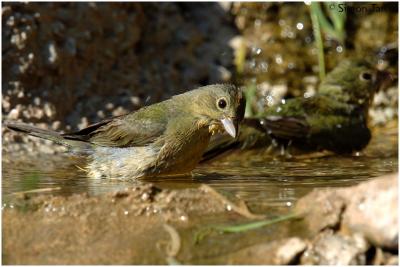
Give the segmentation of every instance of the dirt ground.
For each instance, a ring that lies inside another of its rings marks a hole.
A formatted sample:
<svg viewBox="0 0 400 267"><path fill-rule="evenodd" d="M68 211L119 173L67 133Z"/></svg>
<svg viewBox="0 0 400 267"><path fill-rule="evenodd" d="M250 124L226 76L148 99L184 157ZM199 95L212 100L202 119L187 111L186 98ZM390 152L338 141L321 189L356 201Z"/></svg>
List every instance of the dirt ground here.
<svg viewBox="0 0 400 267"><path fill-rule="evenodd" d="M90 197L86 194L76 194L68 197L56 196L31 196L27 194L20 195L10 204L3 206L3 264L166 264L170 263L239 264L398 264L398 214L391 211L397 210L397 175L393 174L372 180L349 188L316 190L299 200L293 211L302 218L292 222L278 223L270 237L260 236L260 232L253 230L237 234L226 234L216 233L204 236L199 244L195 242L196 233L210 225L209 221L233 222L238 219L250 221L262 220L263 216L251 213L243 204L226 198L207 186L191 189L176 190L160 189L149 184L129 187L118 192ZM299 229L302 224L303 234L297 236L295 229Z"/></svg>

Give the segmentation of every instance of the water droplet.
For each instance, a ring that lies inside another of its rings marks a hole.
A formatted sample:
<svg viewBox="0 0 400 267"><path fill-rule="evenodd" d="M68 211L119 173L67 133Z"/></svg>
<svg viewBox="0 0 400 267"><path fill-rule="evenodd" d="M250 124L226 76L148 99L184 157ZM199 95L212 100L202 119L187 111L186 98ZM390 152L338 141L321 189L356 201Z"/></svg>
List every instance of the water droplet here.
<svg viewBox="0 0 400 267"><path fill-rule="evenodd" d="M186 217L188 216L182 215L180 217L181 222L182 221L187 221L188 218Z"/></svg>
<svg viewBox="0 0 400 267"><path fill-rule="evenodd" d="M146 104L150 101L151 97L152 96L147 96L145 100L145 104Z"/></svg>
<svg viewBox="0 0 400 267"><path fill-rule="evenodd" d="M288 207L292 206L292 202L289 201L285 203L287 207Z"/></svg>
<svg viewBox="0 0 400 267"><path fill-rule="evenodd" d="M304 27L303 23L300 22L296 24L296 27L298 30L302 30Z"/></svg>
<svg viewBox="0 0 400 267"><path fill-rule="evenodd" d="M283 99L281 100L281 104L284 104L282 105L286 104L286 100L284 99Z"/></svg>
<svg viewBox="0 0 400 267"><path fill-rule="evenodd" d="M291 39L295 37L295 33L292 31L288 31L286 35L287 35L287 37Z"/></svg>
<svg viewBox="0 0 400 267"><path fill-rule="evenodd" d="M230 205L226 205L226 209L227 211L231 211L232 210L232 206Z"/></svg>
<svg viewBox="0 0 400 267"><path fill-rule="evenodd" d="M141 195L141 199L144 201L147 201L149 198L150 197L148 193L144 193Z"/></svg>
<svg viewBox="0 0 400 267"><path fill-rule="evenodd" d="M283 108L279 107L276 109L276 113L277 111L278 113L282 111L282 109Z"/></svg>
<svg viewBox="0 0 400 267"><path fill-rule="evenodd" d="M264 61L260 63L259 66L259 67L262 72L266 72L268 71L268 67L269 67L267 62Z"/></svg>
<svg viewBox="0 0 400 267"><path fill-rule="evenodd" d="M252 47L251 51L252 53L252 54L256 55L260 55L262 51L262 49L258 47Z"/></svg>
<svg viewBox="0 0 400 267"><path fill-rule="evenodd" d="M343 47L342 46L338 46L337 45L336 50L338 53L342 53L343 51Z"/></svg>
<svg viewBox="0 0 400 267"><path fill-rule="evenodd" d="M290 69L294 69L295 65L293 62L289 62L291 63L288 63L288 68Z"/></svg>
<svg viewBox="0 0 400 267"><path fill-rule="evenodd" d="M128 215L129 213L129 211L125 210L124 213L124 215Z"/></svg>
<svg viewBox="0 0 400 267"><path fill-rule="evenodd" d="M13 206L15 205L11 204L8 206L12 209L15 207Z"/></svg>
<svg viewBox="0 0 400 267"><path fill-rule="evenodd" d="M253 59L249 61L248 64L249 68L252 69L256 67L256 61Z"/></svg>
<svg viewBox="0 0 400 267"><path fill-rule="evenodd" d="M266 98L267 104L268 106L272 106L274 103L274 99L272 95L267 95Z"/></svg>
<svg viewBox="0 0 400 267"><path fill-rule="evenodd" d="M336 127L338 128L342 128L342 125L341 124L337 124Z"/></svg>
<svg viewBox="0 0 400 267"><path fill-rule="evenodd" d="M281 55L277 55L275 58L275 62L278 64L282 64L283 63L283 59Z"/></svg>
<svg viewBox="0 0 400 267"><path fill-rule="evenodd" d="M308 98L313 96L314 94L311 92L305 92L303 96L304 98Z"/></svg>
<svg viewBox="0 0 400 267"><path fill-rule="evenodd" d="M256 19L254 22L254 26L257 27L261 26L262 23L260 19Z"/></svg>

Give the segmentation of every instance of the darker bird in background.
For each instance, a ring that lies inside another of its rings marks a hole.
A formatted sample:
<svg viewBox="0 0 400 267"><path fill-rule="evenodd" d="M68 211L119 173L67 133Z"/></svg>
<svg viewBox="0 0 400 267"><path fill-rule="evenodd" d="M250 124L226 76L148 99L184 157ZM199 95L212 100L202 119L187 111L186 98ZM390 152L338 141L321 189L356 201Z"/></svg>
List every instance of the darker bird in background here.
<svg viewBox="0 0 400 267"><path fill-rule="evenodd" d="M328 74L318 87L318 93L310 98L298 97L282 101L280 104L267 108L264 112L253 118L246 118L241 125L241 130L237 140L229 140L223 135L217 136L211 143L202 159L210 159L228 150L235 148L250 148L269 145L274 140L283 145L290 145L309 150L327 150L339 153L348 153L361 150L366 147L371 138L371 133L368 127L368 111L374 95L379 88L392 78L389 73L376 70L373 66L364 60L354 59L348 59L343 61L333 70Z"/></svg>

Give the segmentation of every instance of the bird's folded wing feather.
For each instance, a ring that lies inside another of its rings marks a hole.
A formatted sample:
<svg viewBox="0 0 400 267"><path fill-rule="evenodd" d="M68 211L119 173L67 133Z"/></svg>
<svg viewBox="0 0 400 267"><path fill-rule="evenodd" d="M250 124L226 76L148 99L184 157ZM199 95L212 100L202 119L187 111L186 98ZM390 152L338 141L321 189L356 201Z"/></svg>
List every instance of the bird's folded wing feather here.
<svg viewBox="0 0 400 267"><path fill-rule="evenodd" d="M323 96L316 96L312 98L307 98L297 101L288 101L285 105L281 105L281 111L276 113L276 109L272 109L260 118L261 125L266 129L267 133L277 138L290 139L295 139L306 138L311 132L319 129L320 128L324 128L324 123L320 123L316 130L313 122L320 119L327 121L332 117L349 116L354 110L353 106L335 101L334 99Z"/></svg>
<svg viewBox="0 0 400 267"><path fill-rule="evenodd" d="M131 114L113 118L92 125L77 132L63 135L65 139L77 140L91 143L99 146L120 147L143 146L147 145L153 142L165 132L166 124L162 116L146 117L142 117Z"/></svg>
<svg viewBox="0 0 400 267"><path fill-rule="evenodd" d="M308 136L310 129L309 125L304 117L280 116L268 116L260 120L262 125L266 130L267 133L272 136L277 138L288 139L295 139L304 138Z"/></svg>

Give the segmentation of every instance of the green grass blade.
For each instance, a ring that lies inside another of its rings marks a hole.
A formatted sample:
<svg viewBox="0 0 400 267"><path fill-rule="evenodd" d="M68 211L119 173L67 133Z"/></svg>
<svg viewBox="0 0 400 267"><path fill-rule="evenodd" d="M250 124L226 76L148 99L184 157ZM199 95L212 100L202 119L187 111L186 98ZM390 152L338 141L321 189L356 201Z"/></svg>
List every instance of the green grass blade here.
<svg viewBox="0 0 400 267"><path fill-rule="evenodd" d="M218 226L212 227L216 230L227 233L235 233L252 230L255 229L281 222L298 217L300 216L297 214L292 213L287 215L282 216L272 219L265 220L254 222L237 225L231 226Z"/></svg>
<svg viewBox="0 0 400 267"><path fill-rule="evenodd" d="M323 80L326 74L325 69L324 50L322 37L321 33L319 15L318 15L321 10L319 4L320 3L312 2L310 7L311 19L313 27L313 31L318 51L318 55L319 73L320 80Z"/></svg>

